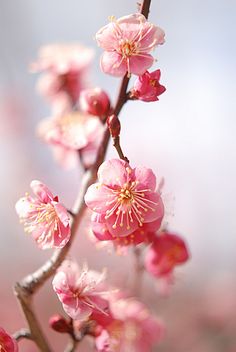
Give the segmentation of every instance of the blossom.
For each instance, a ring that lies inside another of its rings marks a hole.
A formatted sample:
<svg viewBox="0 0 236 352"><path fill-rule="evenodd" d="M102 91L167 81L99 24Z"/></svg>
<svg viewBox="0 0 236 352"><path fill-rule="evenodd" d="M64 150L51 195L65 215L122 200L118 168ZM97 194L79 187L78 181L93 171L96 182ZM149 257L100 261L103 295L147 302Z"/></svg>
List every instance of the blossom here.
<svg viewBox="0 0 236 352"><path fill-rule="evenodd" d="M165 276L171 274L175 266L182 264L189 259L189 253L186 245L183 239L178 235L167 232L164 232L157 236L154 240L151 246L146 255L145 262L145 267L148 272L157 277Z"/></svg>
<svg viewBox="0 0 236 352"><path fill-rule="evenodd" d="M79 102L80 107L83 112L103 118L107 115L110 109L110 101L108 96L107 93L97 86L96 88L82 90L80 95Z"/></svg>
<svg viewBox="0 0 236 352"><path fill-rule="evenodd" d="M142 228L144 223L149 223L162 217L164 212L162 200L159 192L155 192L156 186L156 178L152 170L145 167L137 167L132 169L127 162L119 159L112 159L104 162L99 168L98 173L98 182L89 187L85 195L85 201L88 207L96 213L104 215L104 219L109 232L116 237L126 236L138 229Z"/></svg>
<svg viewBox="0 0 236 352"><path fill-rule="evenodd" d="M53 44L44 46L40 49L38 60L31 65L31 70L34 72L45 72L40 78L38 84L38 91L51 100L57 98L58 93L63 92L69 96L73 103L77 102L81 89L86 88L86 77L89 66L94 55L93 49L82 46L79 44Z"/></svg>
<svg viewBox="0 0 236 352"><path fill-rule="evenodd" d="M166 88L159 83L160 78L161 74L161 72L159 69L152 72L150 72L146 71L143 75L139 76L134 83L134 87L130 95L140 100L142 100L148 102L155 101L159 100L158 96L165 92Z"/></svg>
<svg viewBox="0 0 236 352"><path fill-rule="evenodd" d="M83 161L86 166L90 165L93 161L103 135L104 128L99 118L78 112L71 112L58 117L45 119L38 125L38 134L42 140L52 146L55 157L64 167L72 167L78 164L78 151L80 151Z"/></svg>
<svg viewBox="0 0 236 352"><path fill-rule="evenodd" d="M109 302L105 299L107 293L104 289L105 272L101 273L89 270L85 265L81 270L78 265L74 262L66 260L58 270L53 280L53 288L62 304L65 311L72 319L85 320L95 311L99 311L105 314Z"/></svg>
<svg viewBox="0 0 236 352"><path fill-rule="evenodd" d="M18 346L16 341L9 335L7 333L4 329L0 327L0 352L18 352Z"/></svg>
<svg viewBox="0 0 236 352"><path fill-rule="evenodd" d="M138 229L133 232L125 237L115 236L110 233L106 224L105 215L103 214L93 213L91 220L91 224L93 233L99 241L113 241L115 247L134 245L137 245L141 243L151 243L155 236L155 232L160 228L163 214L160 214L160 218L152 222L148 223L144 223L141 229Z"/></svg>
<svg viewBox="0 0 236 352"><path fill-rule="evenodd" d="M26 232L31 233L38 245L40 249L57 248L63 248L69 240L71 234L69 222L70 218L66 210L63 205L59 203L58 196L54 197L50 190L42 182L35 180L30 184L35 197L26 194L26 196L19 199L16 204L16 211L24 225Z"/></svg>
<svg viewBox="0 0 236 352"><path fill-rule="evenodd" d="M147 21L145 17L141 14L137 13L131 15L125 16L118 19L111 18L111 22L99 30L96 35L96 39L99 46L103 48L105 51L102 56L100 63L102 71L114 76L124 76L127 71L129 75L132 73L138 75L142 75L146 70L152 66L154 59L149 53L159 44L164 44L164 34L163 30Z"/></svg>
<svg viewBox="0 0 236 352"><path fill-rule="evenodd" d="M117 352L115 351L124 352L128 351L131 352L149 352L154 345L160 341L163 336L164 328L161 322L156 317L152 316L145 306L141 303L133 299L122 299L114 302L111 306L114 318L111 324L105 327L99 336L95 339L98 352Z"/></svg>

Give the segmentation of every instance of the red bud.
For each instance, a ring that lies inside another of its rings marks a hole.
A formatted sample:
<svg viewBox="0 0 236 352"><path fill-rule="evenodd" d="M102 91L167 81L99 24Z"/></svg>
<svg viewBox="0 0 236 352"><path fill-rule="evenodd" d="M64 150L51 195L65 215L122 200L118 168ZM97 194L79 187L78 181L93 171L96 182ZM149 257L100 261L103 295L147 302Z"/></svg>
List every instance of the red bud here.
<svg viewBox="0 0 236 352"><path fill-rule="evenodd" d="M70 333L71 331L71 326L67 320L63 317L60 315L53 315L49 320L49 324L52 329L58 332L63 333Z"/></svg>
<svg viewBox="0 0 236 352"><path fill-rule="evenodd" d="M107 118L107 124L110 131L111 136L114 138L119 136L120 135L121 125L119 120L117 116L113 114Z"/></svg>

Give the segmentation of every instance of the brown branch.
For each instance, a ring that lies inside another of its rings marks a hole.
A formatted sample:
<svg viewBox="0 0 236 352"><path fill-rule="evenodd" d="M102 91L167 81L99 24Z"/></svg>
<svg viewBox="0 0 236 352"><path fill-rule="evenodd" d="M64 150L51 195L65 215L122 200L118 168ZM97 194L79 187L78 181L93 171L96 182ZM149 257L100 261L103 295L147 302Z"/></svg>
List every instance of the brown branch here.
<svg viewBox="0 0 236 352"><path fill-rule="evenodd" d="M96 159L93 165L89 170L85 171L82 181L82 183L79 195L72 211L74 215L71 227L71 238L67 245L61 249L55 251L50 259L37 270L33 273L24 278L21 282L16 283L14 290L22 309L29 326L30 331L30 335L38 347L43 352L52 352L52 348L50 346L38 320L32 304L33 296L38 290L56 271L68 253L73 242L86 208L84 201L84 196L88 187L96 181L97 173L98 168L103 161L105 157L110 137L109 129L107 128L104 133L103 139L99 148ZM123 106L127 100L127 93L126 93L129 81L129 78L126 74L122 81L114 110L114 114L118 116ZM147 15L150 4L150 0L144 0L141 10L146 17Z"/></svg>
<svg viewBox="0 0 236 352"><path fill-rule="evenodd" d="M144 270L144 266L142 262L142 252L141 248L137 247L135 247L134 250L134 274L133 291L134 295L139 296L141 295L141 291L142 289L141 285L143 272Z"/></svg>

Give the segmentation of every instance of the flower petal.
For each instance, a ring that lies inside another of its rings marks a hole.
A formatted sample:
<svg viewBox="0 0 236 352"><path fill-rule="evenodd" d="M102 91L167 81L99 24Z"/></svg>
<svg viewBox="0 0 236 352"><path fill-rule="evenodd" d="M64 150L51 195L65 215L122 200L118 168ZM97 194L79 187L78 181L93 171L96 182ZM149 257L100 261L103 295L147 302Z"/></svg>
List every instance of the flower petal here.
<svg viewBox="0 0 236 352"><path fill-rule="evenodd" d="M135 55L131 57L130 58L130 72L136 75L140 75L144 74L146 70L152 66L154 61L153 57L149 54L145 54L139 54L139 56Z"/></svg>
<svg viewBox="0 0 236 352"><path fill-rule="evenodd" d="M53 195L49 189L48 189L46 185L45 185L41 182L37 180L33 180L30 185L35 195L44 203L48 203L52 201L53 199Z"/></svg>
<svg viewBox="0 0 236 352"><path fill-rule="evenodd" d="M111 201L113 195L110 189L106 187L100 183L95 183L90 186L87 191L84 198L86 205L92 210L98 213L105 213L108 208L107 202Z"/></svg>
<svg viewBox="0 0 236 352"><path fill-rule="evenodd" d="M121 77L125 75L127 71L127 63L125 59L118 53L114 51L110 52L106 51L102 54L101 58L100 63L101 70L105 73L109 74L113 76Z"/></svg>

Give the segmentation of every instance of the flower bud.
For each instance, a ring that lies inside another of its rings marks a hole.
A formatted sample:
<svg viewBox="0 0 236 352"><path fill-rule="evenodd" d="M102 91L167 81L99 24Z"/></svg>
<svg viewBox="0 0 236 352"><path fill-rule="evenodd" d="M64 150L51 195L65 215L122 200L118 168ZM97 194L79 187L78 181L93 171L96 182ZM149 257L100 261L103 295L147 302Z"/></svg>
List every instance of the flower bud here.
<svg viewBox="0 0 236 352"><path fill-rule="evenodd" d="M107 115L109 111L110 107L110 101L108 96L105 91L104 91L100 88L92 88L94 89L89 89L83 90L80 94L79 104L82 111L96 116L102 117Z"/></svg>
<svg viewBox="0 0 236 352"><path fill-rule="evenodd" d="M119 136L120 135L121 125L119 120L117 116L113 114L107 118L107 124L110 131L111 136L114 138Z"/></svg>
<svg viewBox="0 0 236 352"><path fill-rule="evenodd" d="M49 320L49 324L52 329L58 332L63 333L70 333L71 331L71 327L69 323L65 318L60 315L53 315Z"/></svg>

